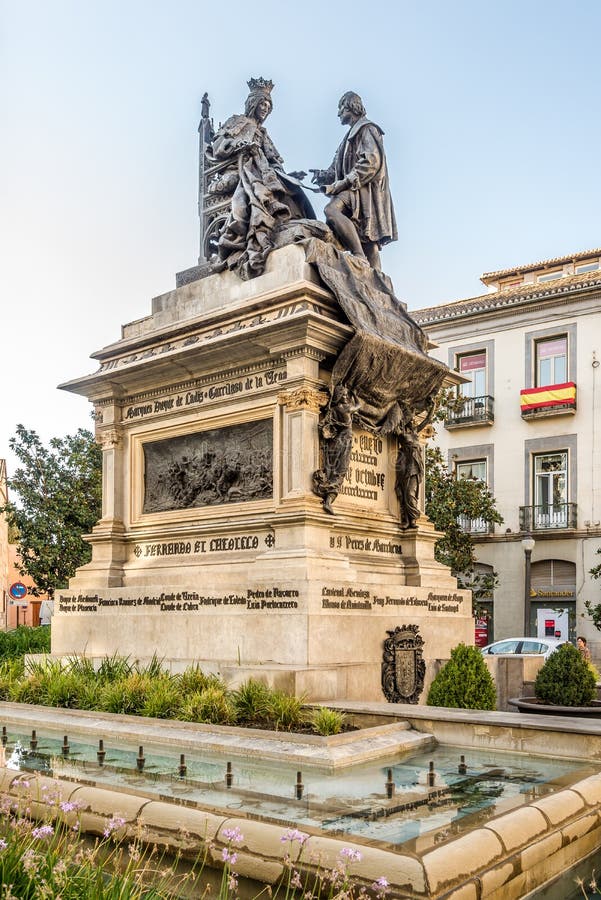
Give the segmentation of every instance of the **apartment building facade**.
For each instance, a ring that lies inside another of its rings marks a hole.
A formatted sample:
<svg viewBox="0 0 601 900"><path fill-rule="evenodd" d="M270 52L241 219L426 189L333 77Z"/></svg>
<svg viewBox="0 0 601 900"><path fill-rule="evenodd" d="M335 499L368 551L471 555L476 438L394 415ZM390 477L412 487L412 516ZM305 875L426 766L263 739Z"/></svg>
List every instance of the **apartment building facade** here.
<svg viewBox="0 0 601 900"><path fill-rule="evenodd" d="M487 482L505 522L490 529L481 519L461 522L474 536L479 570L498 574L498 586L481 604L482 613L477 620L476 641L481 644L526 633L534 637L554 634L566 639L584 633L598 658L601 654L601 636L586 613L585 601L601 602L601 582L591 578L590 569L601 562L601 447L601 248L482 275L488 293L412 313L437 347L431 352L467 379L458 389L463 399L437 429L436 439L456 477L477 478Z"/></svg>

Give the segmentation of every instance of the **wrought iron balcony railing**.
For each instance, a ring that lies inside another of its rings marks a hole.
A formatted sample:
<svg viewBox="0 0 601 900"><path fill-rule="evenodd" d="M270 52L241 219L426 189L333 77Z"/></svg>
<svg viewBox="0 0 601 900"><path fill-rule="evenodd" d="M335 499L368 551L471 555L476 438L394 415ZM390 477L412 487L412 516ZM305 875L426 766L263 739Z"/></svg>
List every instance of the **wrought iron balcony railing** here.
<svg viewBox="0 0 601 900"><path fill-rule="evenodd" d="M463 531L472 534L483 534L492 533L494 529L493 523L489 523L482 518L470 518L466 516L459 516L457 521Z"/></svg>
<svg viewBox="0 0 601 900"><path fill-rule="evenodd" d="M449 409L445 421L445 428L452 428L475 424L492 424L494 421L494 397L485 395L477 397L461 397L457 398L457 407L454 409Z"/></svg>
<svg viewBox="0 0 601 900"><path fill-rule="evenodd" d="M526 532L559 529L575 529L577 525L577 504L566 502L562 503L553 503L531 506L520 506L520 530Z"/></svg>

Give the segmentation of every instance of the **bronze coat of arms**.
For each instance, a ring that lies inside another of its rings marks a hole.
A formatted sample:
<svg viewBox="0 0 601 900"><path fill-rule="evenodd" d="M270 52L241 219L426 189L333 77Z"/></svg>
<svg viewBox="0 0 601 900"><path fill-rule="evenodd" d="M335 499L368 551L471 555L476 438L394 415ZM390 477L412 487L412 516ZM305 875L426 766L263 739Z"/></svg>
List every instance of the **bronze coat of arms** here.
<svg viewBox="0 0 601 900"><path fill-rule="evenodd" d="M382 679L382 690L388 702L417 704L420 695L423 689L426 665L422 657L423 640L419 633L419 626L415 625L398 626L393 630L387 630L388 637L383 644Z"/></svg>

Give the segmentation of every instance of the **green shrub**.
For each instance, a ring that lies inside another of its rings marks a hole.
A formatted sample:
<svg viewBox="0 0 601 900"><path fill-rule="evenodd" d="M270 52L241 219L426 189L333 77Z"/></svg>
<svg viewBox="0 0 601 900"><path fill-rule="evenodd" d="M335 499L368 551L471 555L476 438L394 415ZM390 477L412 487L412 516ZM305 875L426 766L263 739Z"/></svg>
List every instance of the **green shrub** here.
<svg viewBox="0 0 601 900"><path fill-rule="evenodd" d="M7 632L0 632L0 660L14 658L29 653L50 653L50 628L41 626L37 627L20 626L14 630Z"/></svg>
<svg viewBox="0 0 601 900"><path fill-rule="evenodd" d="M217 686L211 686L201 692L197 692L188 697L181 705L178 714L178 718L188 721L216 724L231 724L235 719L234 709L223 689Z"/></svg>
<svg viewBox="0 0 601 900"><path fill-rule="evenodd" d="M275 730L291 730L305 723L306 716L303 706L306 698L304 696L298 697L287 694L281 691L271 691L269 698L269 719Z"/></svg>
<svg viewBox="0 0 601 900"><path fill-rule="evenodd" d="M252 678L245 682L236 690L231 695L237 721L250 725L264 726L268 721L270 716L270 703L271 693L268 686Z"/></svg>
<svg viewBox="0 0 601 900"><path fill-rule="evenodd" d="M596 683L593 673L580 653L572 644L567 643L562 645L550 655L538 673L535 682L535 694L537 699L546 704L571 707L588 705L594 699Z"/></svg>
<svg viewBox="0 0 601 900"><path fill-rule="evenodd" d="M311 716L311 723L315 732L318 734L325 736L337 734L341 731L346 719L344 714L334 710L324 707L314 710Z"/></svg>
<svg viewBox="0 0 601 900"><path fill-rule="evenodd" d="M480 651L476 648L461 643L451 651L451 657L433 680L427 698L427 705L451 708L478 709L494 710L496 706L496 696L495 685Z"/></svg>

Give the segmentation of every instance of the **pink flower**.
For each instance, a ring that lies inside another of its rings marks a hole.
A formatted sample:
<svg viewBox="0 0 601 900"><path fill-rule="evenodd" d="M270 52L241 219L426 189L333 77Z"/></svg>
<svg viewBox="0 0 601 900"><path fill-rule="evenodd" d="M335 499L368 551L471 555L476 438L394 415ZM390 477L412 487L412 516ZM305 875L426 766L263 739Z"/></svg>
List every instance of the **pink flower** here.
<svg viewBox="0 0 601 900"><path fill-rule="evenodd" d="M105 838L109 837L112 832L117 830L125 825L125 819L117 816L113 816L109 821L106 826L104 830L103 834Z"/></svg>
<svg viewBox="0 0 601 900"><path fill-rule="evenodd" d="M223 862L233 865L237 862L237 854L232 852L227 848L223 848L222 853L222 858Z"/></svg>
<svg viewBox="0 0 601 900"><path fill-rule="evenodd" d="M224 829L223 836L231 843L242 843L244 837L242 833L238 827L231 829Z"/></svg>
<svg viewBox="0 0 601 900"><path fill-rule="evenodd" d="M340 856L347 859L351 862L356 861L360 861L362 857L360 852L352 848L344 847L340 852Z"/></svg>
<svg viewBox="0 0 601 900"><path fill-rule="evenodd" d="M389 886L389 882L384 876L380 876L376 881L372 883L372 889L376 892L376 897L380 898L384 898L388 891Z"/></svg>
<svg viewBox="0 0 601 900"><path fill-rule="evenodd" d="M308 834L302 832L295 828L293 829L289 829L284 833L280 839L282 843L293 842L298 841L302 846L308 838Z"/></svg>
<svg viewBox="0 0 601 900"><path fill-rule="evenodd" d="M54 828L50 825L43 825L33 829L32 832L32 836L37 839L51 836L54 832Z"/></svg>
<svg viewBox="0 0 601 900"><path fill-rule="evenodd" d="M69 812L75 810L79 808L79 804L76 802L64 801L59 804L61 811L65 812Z"/></svg>

